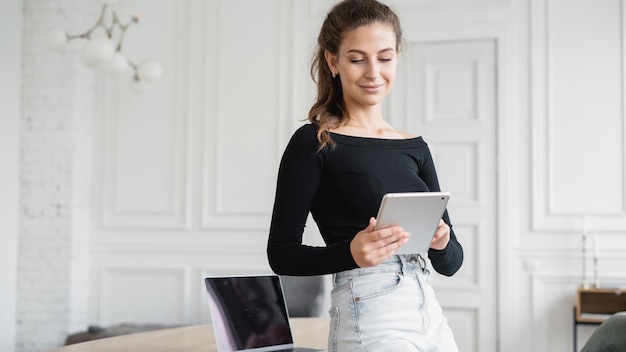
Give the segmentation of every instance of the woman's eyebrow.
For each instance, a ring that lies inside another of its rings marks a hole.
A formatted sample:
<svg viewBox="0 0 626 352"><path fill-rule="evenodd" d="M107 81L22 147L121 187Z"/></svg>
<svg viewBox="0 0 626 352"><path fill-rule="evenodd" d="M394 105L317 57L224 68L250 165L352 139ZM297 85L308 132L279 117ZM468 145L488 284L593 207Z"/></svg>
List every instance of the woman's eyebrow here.
<svg viewBox="0 0 626 352"><path fill-rule="evenodd" d="M347 53L356 53L366 55L366 52L363 51L358 49L351 49L346 52ZM390 47L388 48L386 48L379 51L378 53L388 52L390 51L394 52L396 50Z"/></svg>

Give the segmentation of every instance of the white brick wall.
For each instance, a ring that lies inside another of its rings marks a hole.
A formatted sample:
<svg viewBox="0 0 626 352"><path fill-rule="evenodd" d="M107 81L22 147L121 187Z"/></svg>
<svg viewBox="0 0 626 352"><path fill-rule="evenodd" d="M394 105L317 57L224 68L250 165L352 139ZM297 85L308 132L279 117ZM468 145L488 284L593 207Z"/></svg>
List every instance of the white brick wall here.
<svg viewBox="0 0 626 352"><path fill-rule="evenodd" d="M0 33L0 46L4 49L0 58L0 159L2 163L2 170L0 174L0 236L2 240L0 251L0 351L13 351L15 346L16 294L18 226L19 172L19 131L21 72L21 50L22 0L0 2L0 22L4 28Z"/></svg>
<svg viewBox="0 0 626 352"><path fill-rule="evenodd" d="M70 45L63 54L49 52L42 41L47 30L54 27L72 30L89 28L100 10L97 2L74 0L56 0L52 1L24 0L23 33L23 74L21 134L21 218L19 242L18 272L17 327L16 343L18 351L40 351L56 347L62 344L67 334L86 327L87 255L89 212L90 179L93 108L93 73L79 64L78 45Z"/></svg>

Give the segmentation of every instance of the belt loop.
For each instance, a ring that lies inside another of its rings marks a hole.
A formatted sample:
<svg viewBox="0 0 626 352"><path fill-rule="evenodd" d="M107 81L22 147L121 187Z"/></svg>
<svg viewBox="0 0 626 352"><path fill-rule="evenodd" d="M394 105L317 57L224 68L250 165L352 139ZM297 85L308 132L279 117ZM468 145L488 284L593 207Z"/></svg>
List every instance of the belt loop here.
<svg viewBox="0 0 626 352"><path fill-rule="evenodd" d="M423 258L421 254L418 254L418 261L419 265L422 270L426 269L426 262L424 258Z"/></svg>
<svg viewBox="0 0 626 352"><path fill-rule="evenodd" d="M399 260L399 273L403 275L407 274L406 273L405 270L407 265L406 264L406 256L404 255L397 255L397 256Z"/></svg>

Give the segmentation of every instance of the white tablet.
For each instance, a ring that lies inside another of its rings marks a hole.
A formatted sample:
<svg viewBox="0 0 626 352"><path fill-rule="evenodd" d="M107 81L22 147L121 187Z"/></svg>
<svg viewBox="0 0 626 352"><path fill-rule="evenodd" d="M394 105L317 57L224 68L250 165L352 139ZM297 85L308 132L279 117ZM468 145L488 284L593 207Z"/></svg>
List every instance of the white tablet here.
<svg viewBox="0 0 626 352"><path fill-rule="evenodd" d="M399 226L403 228L411 234L408 242L398 250L397 254L412 254L427 253L439 223L445 211L450 195L448 192L409 192L407 193L388 193L383 196L376 220L376 229L386 228L392 226Z"/></svg>

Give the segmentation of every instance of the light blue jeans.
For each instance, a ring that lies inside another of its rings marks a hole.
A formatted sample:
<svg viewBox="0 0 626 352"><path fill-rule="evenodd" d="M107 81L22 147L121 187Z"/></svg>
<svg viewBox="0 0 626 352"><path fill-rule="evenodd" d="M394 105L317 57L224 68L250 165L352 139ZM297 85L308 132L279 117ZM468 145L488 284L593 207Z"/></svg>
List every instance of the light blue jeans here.
<svg viewBox="0 0 626 352"><path fill-rule="evenodd" d="M333 280L334 287L331 293L330 326L328 348L328 352L458 352L454 337L431 286L427 281L429 274L423 258L418 255L397 255L374 267L353 269L335 274Z"/></svg>

